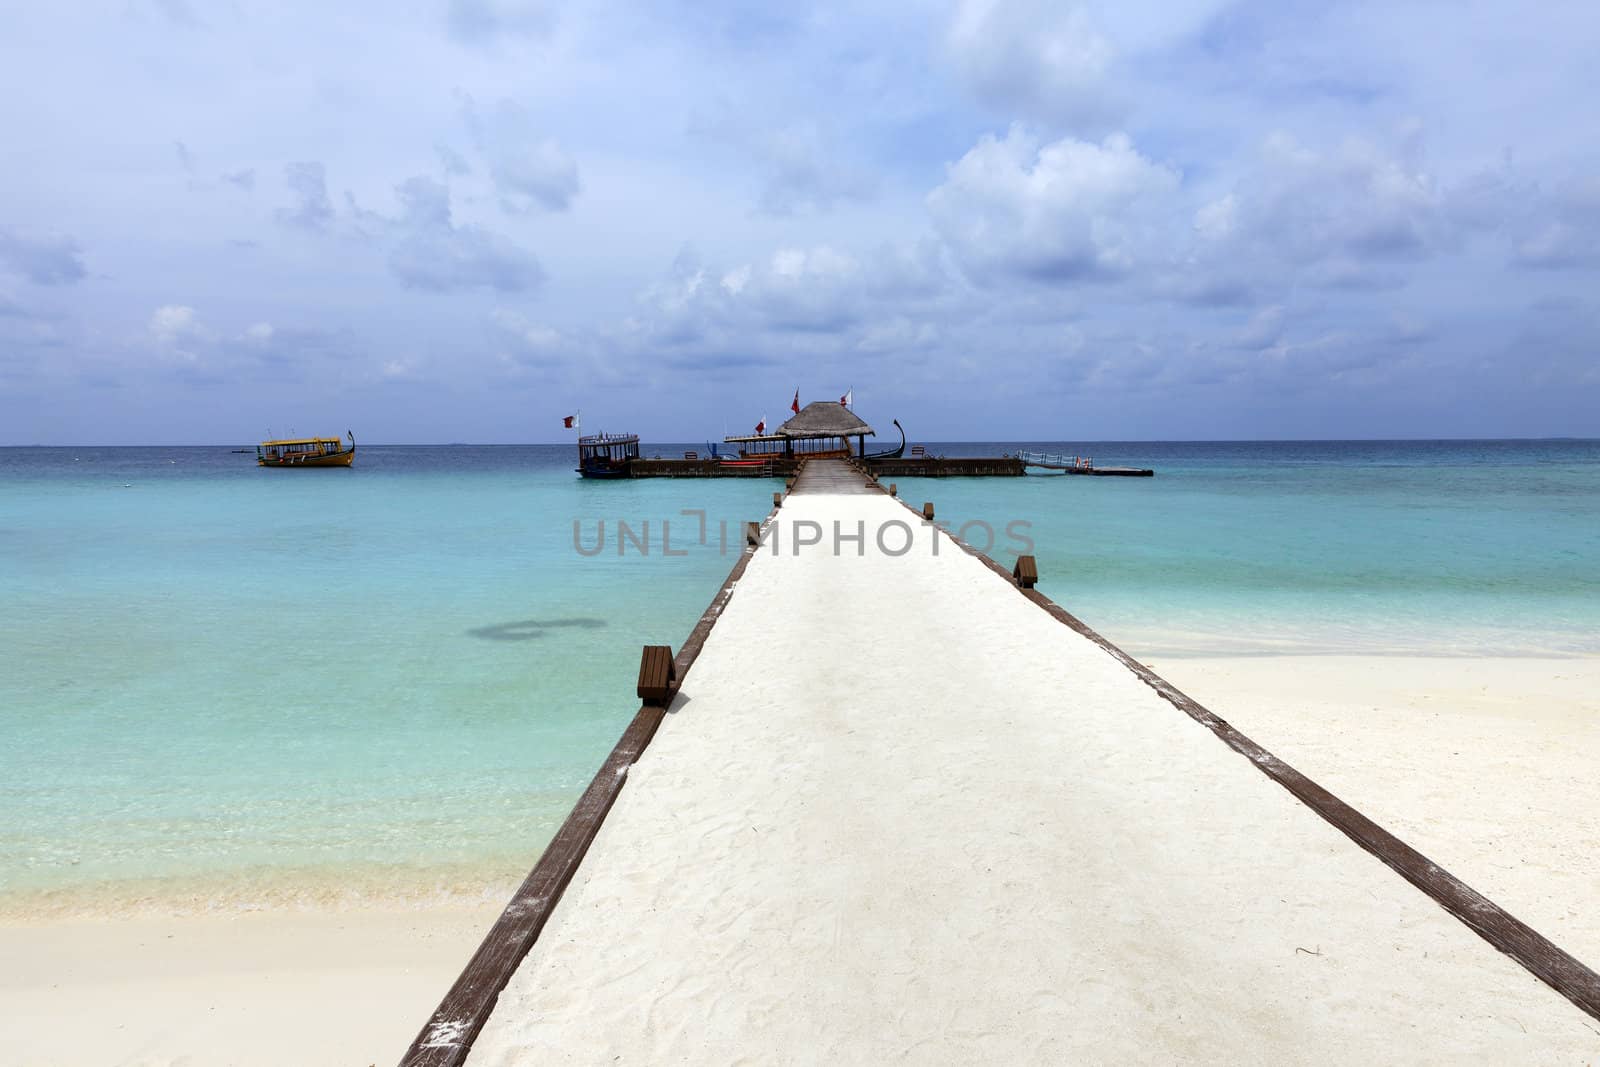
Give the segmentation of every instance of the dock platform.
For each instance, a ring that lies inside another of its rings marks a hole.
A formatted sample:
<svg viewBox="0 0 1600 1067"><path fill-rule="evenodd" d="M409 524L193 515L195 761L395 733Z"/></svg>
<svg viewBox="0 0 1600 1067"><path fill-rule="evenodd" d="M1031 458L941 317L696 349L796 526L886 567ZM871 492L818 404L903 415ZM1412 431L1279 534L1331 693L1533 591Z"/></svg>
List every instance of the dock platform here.
<svg viewBox="0 0 1600 1067"><path fill-rule="evenodd" d="M1016 457L1025 468L1036 468L1063 475L1127 477L1152 477L1155 473L1153 469L1118 466L1096 466L1091 458L1085 457L1022 451Z"/></svg>
<svg viewBox="0 0 1600 1067"><path fill-rule="evenodd" d="M997 564L971 552L844 463L809 463L677 657L679 686L667 712L645 706L501 921L406 1055L405 1064L744 1062L770 1063L1355 1062L1589 1062L1600 1048L1600 977L1177 691Z"/></svg>
<svg viewBox="0 0 1600 1067"><path fill-rule="evenodd" d="M864 461L869 469L883 476L906 477L966 477L1019 476L1024 473L1023 464L1014 457L917 457L869 458ZM628 476L637 478L652 477L792 477L799 471L801 460L775 456L770 462L749 465L724 463L715 458L642 458L631 461Z"/></svg>
<svg viewBox="0 0 1600 1067"><path fill-rule="evenodd" d="M1013 457L966 457L914 456L913 457L869 458L865 461L867 468L879 476L940 478L945 477L1009 477L1023 475L1023 465Z"/></svg>
<svg viewBox="0 0 1600 1067"><path fill-rule="evenodd" d="M759 464L736 464L724 463L718 457L682 458L640 458L630 461L628 477L639 478L661 477L676 478L767 478L792 476L799 467L796 461L774 457L771 461Z"/></svg>

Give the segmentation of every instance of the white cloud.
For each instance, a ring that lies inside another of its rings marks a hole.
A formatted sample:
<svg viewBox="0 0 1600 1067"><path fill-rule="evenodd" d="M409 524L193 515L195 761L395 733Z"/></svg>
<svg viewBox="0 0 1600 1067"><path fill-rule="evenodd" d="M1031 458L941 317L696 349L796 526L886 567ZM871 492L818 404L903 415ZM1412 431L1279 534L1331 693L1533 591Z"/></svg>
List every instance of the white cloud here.
<svg viewBox="0 0 1600 1067"><path fill-rule="evenodd" d="M1363 261L1405 260L1422 257L1449 244L1454 235L1443 212L1443 200L1437 181L1414 159L1386 152L1370 140L1351 138L1329 151L1316 151L1281 132L1267 139L1256 166L1247 172L1231 195L1231 213L1236 223L1225 232L1206 236L1243 239L1281 259L1304 265L1342 257Z"/></svg>
<svg viewBox="0 0 1600 1067"><path fill-rule="evenodd" d="M1237 225L1238 203L1234 194L1230 193L1220 198L1203 205L1196 211L1194 219L1194 229L1205 239L1215 241L1226 239L1234 233Z"/></svg>
<svg viewBox="0 0 1600 1067"><path fill-rule="evenodd" d="M549 353L559 350L565 341L562 334L554 328L531 322L519 313L503 309L498 309L492 313L492 319L499 328L528 350L539 353Z"/></svg>
<svg viewBox="0 0 1600 1067"><path fill-rule="evenodd" d="M1098 144L1066 138L1045 144L1023 127L1014 125L1002 141L987 135L948 170L946 181L928 196L928 206L936 226L969 274L983 281L1014 275L1048 283L1117 277L1162 256L1180 180L1178 172L1140 156L1126 135L1113 135Z"/></svg>
<svg viewBox="0 0 1600 1067"><path fill-rule="evenodd" d="M1273 305L1258 310L1245 325L1232 336L1232 343L1239 348L1254 350L1266 349L1278 343L1284 332L1285 309L1280 305Z"/></svg>
<svg viewBox="0 0 1600 1067"><path fill-rule="evenodd" d="M713 330L735 326L746 329L825 333L838 331L860 317L866 297L863 287L861 265L853 255L826 245L780 248L763 260L742 264L722 272L715 283L692 256L680 256L669 279L648 288L644 299L653 309L666 336L682 343L702 336Z"/></svg>
<svg viewBox="0 0 1600 1067"><path fill-rule="evenodd" d="M502 292L515 292L534 287L544 278L536 257L501 237L474 225L454 223L448 187L420 175L397 186L402 212L394 224L397 239L388 259L392 272L408 287L440 292L487 287Z"/></svg>
<svg viewBox="0 0 1600 1067"><path fill-rule="evenodd" d="M184 305L166 305L154 310L149 321L149 331L160 344L175 344L187 338L199 336L204 332L195 309Z"/></svg>
<svg viewBox="0 0 1600 1067"><path fill-rule="evenodd" d="M941 339L941 330L931 322L915 322L904 316L897 316L889 320L868 325L861 333L855 345L857 350L870 353L883 353L913 350L932 351Z"/></svg>
<svg viewBox="0 0 1600 1067"><path fill-rule="evenodd" d="M581 189L577 163L553 138L540 132L538 124L527 110L510 100L503 99L486 115L480 114L471 97L463 99L463 115L476 146L487 161L490 175L503 208L511 213L525 213L538 209L557 212L567 210Z"/></svg>
<svg viewBox="0 0 1600 1067"><path fill-rule="evenodd" d="M721 286L731 295L738 296L749 283L752 275L752 268L746 263L729 271L721 279Z"/></svg>
<svg viewBox="0 0 1600 1067"><path fill-rule="evenodd" d="M286 164L284 170L285 181L294 197L294 206L277 211L277 218L286 225L306 230L325 230L333 220L334 211L327 192L325 167L320 161L304 161Z"/></svg>
<svg viewBox="0 0 1600 1067"><path fill-rule="evenodd" d="M957 66L979 98L1002 110L1009 117L1020 116L1067 129L1096 131L1102 129L1123 110L1110 86L1110 73L1117 54L1112 42L1101 32L1087 6L1036 0L964 0L958 5L948 33L948 44Z"/></svg>
<svg viewBox="0 0 1600 1067"><path fill-rule="evenodd" d="M843 201L864 200L874 195L878 182L870 172L845 160L839 149L827 139L815 121L800 121L774 130L757 139L753 150L762 163L765 174L759 205L763 211L775 215L788 215L806 211L827 211Z"/></svg>
<svg viewBox="0 0 1600 1067"><path fill-rule="evenodd" d="M536 206L553 211L565 210L580 189L577 164L552 138L509 146L496 152L491 162L491 173L505 203L515 211L527 211Z"/></svg>
<svg viewBox="0 0 1600 1067"><path fill-rule="evenodd" d="M804 248L786 248L776 251L767 263L754 265L750 283L741 290L738 299L745 307L753 309L769 328L796 331L834 332L857 320L863 312L864 295L861 288L861 264L850 254L825 245Z"/></svg>
<svg viewBox="0 0 1600 1067"><path fill-rule="evenodd" d="M83 250L73 238L60 234L29 234L0 225L0 266L9 267L36 285L64 285L80 281L88 275L82 260Z"/></svg>
<svg viewBox="0 0 1600 1067"><path fill-rule="evenodd" d="M1514 240L1513 249L1514 258L1520 265L1545 269L1570 269L1600 266L1600 179L1588 176L1559 184L1552 194L1539 197L1534 201Z"/></svg>
<svg viewBox="0 0 1600 1067"><path fill-rule="evenodd" d="M930 345L942 336L940 326L966 292L943 263L936 243L923 242L911 245L888 245L860 253L834 244L784 245L765 255L730 267L708 267L693 252L681 252L667 277L648 287L640 297L643 313L629 323L630 344L642 348L656 346L711 353L718 364L767 362L777 352L830 360L848 352L875 352Z"/></svg>
<svg viewBox="0 0 1600 1067"><path fill-rule="evenodd" d="M214 334L201 320L195 309L186 305L165 305L158 308L151 314L147 327L157 352L164 362L189 370L200 370L205 363L203 356L215 338Z"/></svg>
<svg viewBox="0 0 1600 1067"><path fill-rule="evenodd" d="M487 45L503 37L530 37L542 35L550 30L552 19L544 4L522 0L449 0L446 9L446 24L452 37L464 44Z"/></svg>

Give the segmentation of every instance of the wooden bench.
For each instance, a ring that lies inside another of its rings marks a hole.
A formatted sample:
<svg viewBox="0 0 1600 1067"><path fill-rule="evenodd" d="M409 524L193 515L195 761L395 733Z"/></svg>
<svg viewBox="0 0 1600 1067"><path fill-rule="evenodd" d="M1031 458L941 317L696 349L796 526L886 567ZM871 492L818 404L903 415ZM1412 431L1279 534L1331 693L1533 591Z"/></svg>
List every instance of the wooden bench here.
<svg viewBox="0 0 1600 1067"><path fill-rule="evenodd" d="M1016 561L1013 572L1013 576L1020 588L1029 589L1034 587L1038 578L1036 560L1033 555L1020 555Z"/></svg>
<svg viewBox="0 0 1600 1067"><path fill-rule="evenodd" d="M911 447L910 454L912 458L925 458L925 447L921 445L916 445Z"/></svg>
<svg viewBox="0 0 1600 1067"><path fill-rule="evenodd" d="M670 701L676 674L671 646L647 645L643 647L637 686L637 696L646 704L665 707Z"/></svg>

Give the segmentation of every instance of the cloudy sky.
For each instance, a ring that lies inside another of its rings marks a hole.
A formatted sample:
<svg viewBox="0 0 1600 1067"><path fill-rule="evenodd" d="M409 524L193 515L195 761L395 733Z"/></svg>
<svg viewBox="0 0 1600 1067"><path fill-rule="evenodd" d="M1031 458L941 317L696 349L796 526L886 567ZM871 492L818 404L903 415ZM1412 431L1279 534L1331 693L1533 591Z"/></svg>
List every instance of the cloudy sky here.
<svg viewBox="0 0 1600 1067"><path fill-rule="evenodd" d="M1600 435L1600 10L1589 3L1070 0L812 4L447 0L411 5L241 0L85 0L4 7L0 22L0 443L251 443L268 433L343 431L370 442L559 441L559 417L581 408L586 429L635 429L656 440L701 440L782 416L796 387L804 402L854 390L860 415L925 440Z"/></svg>

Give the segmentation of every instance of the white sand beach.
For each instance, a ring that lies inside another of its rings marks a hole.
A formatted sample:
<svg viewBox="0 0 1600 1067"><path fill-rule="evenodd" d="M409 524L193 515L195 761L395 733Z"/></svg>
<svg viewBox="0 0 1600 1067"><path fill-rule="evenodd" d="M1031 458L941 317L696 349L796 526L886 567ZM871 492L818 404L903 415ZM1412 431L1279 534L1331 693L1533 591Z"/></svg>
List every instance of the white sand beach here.
<svg viewBox="0 0 1600 1067"><path fill-rule="evenodd" d="M1262 656L1147 660L1163 677L1592 967L1600 966L1600 736L1600 659Z"/></svg>
<svg viewBox="0 0 1600 1067"><path fill-rule="evenodd" d="M864 558L820 552L755 560L539 943L516 974L474 1049L472 1064L631 1062L1047 1062L1137 1059L1274 1062L1382 1060L1584 1063L1600 1054L1595 1023L1349 841L1096 648L1046 616L948 543L936 560L925 543L899 559L875 553L869 534ZM798 496L786 504L782 519L877 523L906 515L884 497Z"/></svg>
<svg viewBox="0 0 1600 1067"><path fill-rule="evenodd" d="M261 1067L388 1064L397 1061L501 908L482 904L389 909L378 907L163 917L152 915L0 924L0 1061L20 1067L166 1065Z"/></svg>

